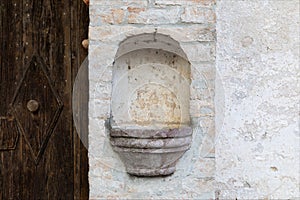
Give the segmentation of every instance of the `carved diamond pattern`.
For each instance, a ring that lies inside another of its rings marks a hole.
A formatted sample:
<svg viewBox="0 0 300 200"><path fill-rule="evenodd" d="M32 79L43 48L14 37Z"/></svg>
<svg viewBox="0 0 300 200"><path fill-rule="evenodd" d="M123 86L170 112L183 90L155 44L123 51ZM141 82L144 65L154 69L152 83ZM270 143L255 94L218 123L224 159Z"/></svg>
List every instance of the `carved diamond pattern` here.
<svg viewBox="0 0 300 200"><path fill-rule="evenodd" d="M32 154L36 164L37 164L41 158L60 115L63 107L63 105L59 97L54 90L47 72L48 69L42 59L36 56L33 56L27 68L22 80L15 93L12 104L13 111L21 131ZM27 108L27 103L31 100L38 102L39 106L37 111L33 112Z"/></svg>

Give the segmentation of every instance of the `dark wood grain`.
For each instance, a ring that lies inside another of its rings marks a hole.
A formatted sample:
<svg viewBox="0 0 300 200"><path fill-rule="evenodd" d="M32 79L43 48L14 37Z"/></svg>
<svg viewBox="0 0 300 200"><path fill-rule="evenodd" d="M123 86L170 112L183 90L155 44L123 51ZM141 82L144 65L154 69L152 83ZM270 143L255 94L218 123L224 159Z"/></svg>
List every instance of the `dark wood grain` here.
<svg viewBox="0 0 300 200"><path fill-rule="evenodd" d="M82 66L81 73L81 78L83 76L87 79L79 85L81 86L80 91L85 91L79 96L80 100L72 103L76 103L80 102L80 113L82 121L80 122L80 126L76 128L79 129L79 133L74 128L74 138L73 142L74 146L74 177L79 177L75 181L74 185L75 199L86 199L89 195L88 178L87 174L89 169L88 162L88 155L87 146L84 146L82 142L86 145L88 144L88 103L89 95L88 76L88 72L85 67L88 65L87 56L87 50L83 48L81 44L84 39L88 38L89 13L89 9L87 5L85 5L83 1L72 1L72 8L74 8L71 13L73 21L71 25L73 30L75 34L72 34L71 41L79 41L81 42L72 43L72 61L73 71L78 72ZM77 73L72 73L72 83L74 83Z"/></svg>
<svg viewBox="0 0 300 200"><path fill-rule="evenodd" d="M52 199L88 199L88 165L87 152L75 130L72 118L72 87L77 73L81 64L87 55L87 51L81 45L82 40L88 37L88 7L80 0L71 1L53 0L0 0L0 96L1 100L0 107L0 199ZM27 103L32 100L38 103L37 108L30 109ZM87 126L80 128L87 132ZM87 116L87 108L82 114Z"/></svg>

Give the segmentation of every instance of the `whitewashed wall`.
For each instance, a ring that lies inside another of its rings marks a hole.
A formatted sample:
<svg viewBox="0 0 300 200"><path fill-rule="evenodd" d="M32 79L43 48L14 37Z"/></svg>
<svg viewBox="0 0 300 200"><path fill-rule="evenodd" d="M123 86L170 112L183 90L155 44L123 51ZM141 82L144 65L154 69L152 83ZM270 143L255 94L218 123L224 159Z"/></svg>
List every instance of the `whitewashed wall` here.
<svg viewBox="0 0 300 200"><path fill-rule="evenodd" d="M300 146L299 139L299 80L300 76L299 63L299 0L251 0L247 1L227 0L219 0L217 4L217 69L218 78L216 89L216 126L217 132L216 155L216 180L219 184L216 189L220 190L220 199L294 199L300 196L299 192L300 160L299 150Z"/></svg>
<svg viewBox="0 0 300 200"><path fill-rule="evenodd" d="M211 199L215 198L214 181L215 160L214 155L214 107L215 53L216 42L215 37L215 0L94 0L90 0L89 55L89 84L90 88L89 115L89 171L90 199L176 199L180 198ZM139 178L128 175L117 153L113 151L109 142L109 134L104 122L110 117L111 108L112 78L112 70L114 59L120 43L128 37L144 33L154 33L166 35L177 41L185 53L191 65L190 104L190 114L193 130L193 140L191 148L178 163L176 172L172 175L167 177L145 178Z"/></svg>
<svg viewBox="0 0 300 200"><path fill-rule="evenodd" d="M90 13L89 79L90 87L89 120L89 165L90 199L176 199L180 198L201 199L217 198L222 199L276 199L299 198L299 165L300 161L299 126L299 75L299 0L250 0L246 1L234 0L155 0L90 0ZM112 64L120 42L129 36L144 33L151 33L155 31L170 36L179 42L192 64L191 105L191 115L193 119L194 135L192 147L180 161L175 174L164 178L139 178L128 176L121 161L111 148L104 122L110 115L111 81ZM217 23L217 56L215 64L215 19ZM212 139L216 132L216 151L214 151ZM217 21L214 15L216 7ZM215 118L216 131L213 122Z"/></svg>

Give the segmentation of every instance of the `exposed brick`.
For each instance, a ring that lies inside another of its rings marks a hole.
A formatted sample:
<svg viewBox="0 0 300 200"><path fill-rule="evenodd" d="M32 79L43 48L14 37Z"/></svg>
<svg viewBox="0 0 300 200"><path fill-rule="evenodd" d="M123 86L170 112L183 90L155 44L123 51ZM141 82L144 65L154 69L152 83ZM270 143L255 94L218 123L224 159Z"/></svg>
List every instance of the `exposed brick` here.
<svg viewBox="0 0 300 200"><path fill-rule="evenodd" d="M102 22L104 23L113 24L121 24L124 20L125 15L125 11L122 9L111 9L109 12L101 15L99 16L102 18Z"/></svg>
<svg viewBox="0 0 300 200"><path fill-rule="evenodd" d="M146 8L132 7L128 7L127 10L131 13L139 13L146 10Z"/></svg>
<svg viewBox="0 0 300 200"><path fill-rule="evenodd" d="M215 23L216 19L215 11L212 9L197 7L187 7L184 9L184 13L181 16L181 21L187 23Z"/></svg>

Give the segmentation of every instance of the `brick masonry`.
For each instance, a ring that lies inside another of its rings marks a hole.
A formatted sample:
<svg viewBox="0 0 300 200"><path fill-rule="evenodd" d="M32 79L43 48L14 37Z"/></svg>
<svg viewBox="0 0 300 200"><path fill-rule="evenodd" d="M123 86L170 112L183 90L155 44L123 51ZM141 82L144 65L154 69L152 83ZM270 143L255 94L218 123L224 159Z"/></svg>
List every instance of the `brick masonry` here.
<svg viewBox="0 0 300 200"><path fill-rule="evenodd" d="M164 198L175 199L179 197L200 199L214 198L215 192L213 187L215 166L214 151L214 104L215 52L216 41L215 36L215 0L170 1L150 0L130 0L124 1L116 0L112 1L98 0L90 0L89 65L90 93L89 130L89 154L90 170L89 174L90 190L90 199L97 199L118 198L159 199ZM112 69L113 62L120 43L128 37L139 34L155 32L169 36L177 41L185 52L191 64L192 83L190 87L191 92L190 111L194 131L192 147L178 163L176 172L172 176L155 178L138 178L130 176L126 173L123 165L118 156L111 148L107 131L105 127L105 121L110 117Z"/></svg>

